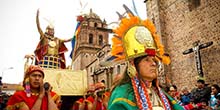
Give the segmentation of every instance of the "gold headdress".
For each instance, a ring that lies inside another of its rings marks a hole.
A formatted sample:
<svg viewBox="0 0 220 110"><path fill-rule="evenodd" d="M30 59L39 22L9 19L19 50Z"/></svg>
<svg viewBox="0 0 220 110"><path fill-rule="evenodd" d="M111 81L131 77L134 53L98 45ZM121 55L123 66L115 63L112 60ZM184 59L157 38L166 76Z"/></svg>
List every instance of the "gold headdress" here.
<svg viewBox="0 0 220 110"><path fill-rule="evenodd" d="M112 55L117 57L116 61L117 60L121 60L124 59L128 60L145 55L157 56L157 58L165 64L169 64L170 62L170 58L165 54L164 50L164 46L161 44L159 36L156 34L156 30L153 24L150 20L146 19L147 20L141 20L138 16L134 16L131 14L127 14L129 15L128 18L122 18L120 24L118 28L112 30L114 31L115 35L112 39L113 44L112 47L112 52L111 50Z"/></svg>
<svg viewBox="0 0 220 110"><path fill-rule="evenodd" d="M45 20L50 24L46 27L46 31L47 33L49 29L54 29L54 20L45 18Z"/></svg>

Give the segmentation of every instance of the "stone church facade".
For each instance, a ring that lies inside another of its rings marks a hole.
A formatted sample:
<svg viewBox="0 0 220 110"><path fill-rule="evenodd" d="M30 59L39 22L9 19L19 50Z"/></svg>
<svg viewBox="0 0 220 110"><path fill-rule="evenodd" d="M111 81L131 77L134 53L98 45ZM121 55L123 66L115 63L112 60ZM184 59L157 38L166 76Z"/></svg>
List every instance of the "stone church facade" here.
<svg viewBox="0 0 220 110"><path fill-rule="evenodd" d="M116 65L111 64L105 65L101 65L102 62L105 62L106 58L110 57L111 46L109 43L109 33L110 33L107 29L107 25L105 20L101 20L99 16L90 10L90 14L85 14L83 15L84 19L81 24L81 31L79 32L76 46L75 50L73 54L72 67L73 70L86 70L87 72L87 77L88 87L90 84L94 84L98 82L104 82L107 87L110 88L113 81L114 76L115 76L122 71L125 66L124 64L114 64Z"/></svg>
<svg viewBox="0 0 220 110"><path fill-rule="evenodd" d="M196 42L200 41L200 45L204 45L210 42L213 42L213 44L206 48L201 49L200 52L201 59L204 76L206 83L211 84L215 83L220 84L220 51L220 1L218 0L145 0L147 11L148 18L153 21L158 31L162 38L162 41L166 48L171 58L171 64L165 67L165 74L171 79L172 83L177 85L179 87L188 86L191 90L191 88L195 87L196 81L198 76L198 72L196 66L195 54L193 52L189 54L183 55L183 52L191 48L195 49L193 45Z"/></svg>
<svg viewBox="0 0 220 110"><path fill-rule="evenodd" d="M157 29L158 33L161 37L166 50L169 54L171 58L171 64L162 66L159 78L163 84L166 76L171 80L173 84L176 84L179 89L184 86L188 86L190 90L195 86L198 75L198 73L196 65L195 52L184 55L183 52L191 48L195 49L193 45L196 42L200 41L200 45L205 44L208 42L213 42L213 44L206 48L200 49L200 55L202 66L203 71L206 83L211 84L215 83L220 84L220 70L219 72L220 64L220 8L219 10L220 0L151 0L145 0L146 5L147 9L146 11L148 18L152 20L155 25ZM108 40L109 36L109 31L104 30L107 26L105 20L101 21L98 15L97 15L91 11L89 14L85 15L87 19L82 23L82 27L81 31L79 35L79 39L73 60L73 66L74 70L83 69L87 69L88 79L88 85L93 84L97 82L105 82L107 87L111 87L111 85L118 74L123 72L126 66L123 62L120 63L107 65L103 66L101 63L106 60L109 56L111 48ZM102 40L98 37L101 35L104 36ZM91 44L91 35L93 39ZM99 42L102 41L102 46Z"/></svg>
<svg viewBox="0 0 220 110"><path fill-rule="evenodd" d="M91 9L89 14L82 15L84 16L83 20L81 24L81 29L78 35L78 36L75 49L72 60L72 66L73 70L82 70L95 59L96 59L96 55L99 50L103 48L103 46L108 45L109 41L108 42L109 37L108 32L99 30L96 28L103 28L107 27L105 20L102 21L98 15L92 12L92 9Z"/></svg>

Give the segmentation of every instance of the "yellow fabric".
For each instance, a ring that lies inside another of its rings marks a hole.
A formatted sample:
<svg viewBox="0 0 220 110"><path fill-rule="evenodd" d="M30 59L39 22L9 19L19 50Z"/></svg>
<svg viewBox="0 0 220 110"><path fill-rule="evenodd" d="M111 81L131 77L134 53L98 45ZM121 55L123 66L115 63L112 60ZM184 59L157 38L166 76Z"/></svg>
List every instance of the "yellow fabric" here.
<svg viewBox="0 0 220 110"><path fill-rule="evenodd" d="M87 74L85 70L73 71L74 70L60 69L46 69L45 67L44 71L45 75L44 81L47 82L48 82L52 85L53 89L57 94L62 95L83 95L85 90L86 90L87 86Z"/></svg>
<svg viewBox="0 0 220 110"><path fill-rule="evenodd" d="M25 102L18 102L20 103L15 103L17 104L7 106L7 110L14 110L22 106L26 105Z"/></svg>
<svg viewBox="0 0 220 110"><path fill-rule="evenodd" d="M117 98L111 103L115 103L121 101L126 102L128 104L132 106L136 106L136 104L130 100L129 100L125 98Z"/></svg>

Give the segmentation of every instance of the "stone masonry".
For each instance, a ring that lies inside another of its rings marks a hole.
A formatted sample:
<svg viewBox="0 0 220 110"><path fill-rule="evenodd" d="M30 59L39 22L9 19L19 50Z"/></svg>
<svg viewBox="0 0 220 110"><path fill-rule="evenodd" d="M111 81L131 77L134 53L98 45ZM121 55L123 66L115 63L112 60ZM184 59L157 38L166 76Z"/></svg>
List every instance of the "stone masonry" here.
<svg viewBox="0 0 220 110"><path fill-rule="evenodd" d="M165 68L166 75L171 79L173 84L176 84L179 89L184 86L188 86L190 90L195 87L196 81L198 75L196 67L196 64L193 52L186 55L182 55L183 51L193 47L192 43L199 40L202 44L213 40L213 44L207 48L205 48L200 51L201 55L201 60L205 79L207 84L213 84L215 83L220 84L220 6L220 0L147 0L146 2L148 19L149 18L154 22L159 34L162 38L162 42L164 43L166 50L169 54L171 58L172 63Z"/></svg>

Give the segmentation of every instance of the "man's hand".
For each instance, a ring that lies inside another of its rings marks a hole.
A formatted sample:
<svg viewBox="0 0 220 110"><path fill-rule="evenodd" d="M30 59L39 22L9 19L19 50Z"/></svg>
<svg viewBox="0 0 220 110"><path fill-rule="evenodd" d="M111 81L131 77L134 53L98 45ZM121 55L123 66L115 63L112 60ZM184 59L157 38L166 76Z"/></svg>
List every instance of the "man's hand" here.
<svg viewBox="0 0 220 110"><path fill-rule="evenodd" d="M37 16L39 16L39 8L37 11Z"/></svg>
<svg viewBox="0 0 220 110"><path fill-rule="evenodd" d="M43 98L45 94L45 90L43 84L43 82L40 86L40 90L39 97L42 97Z"/></svg>

